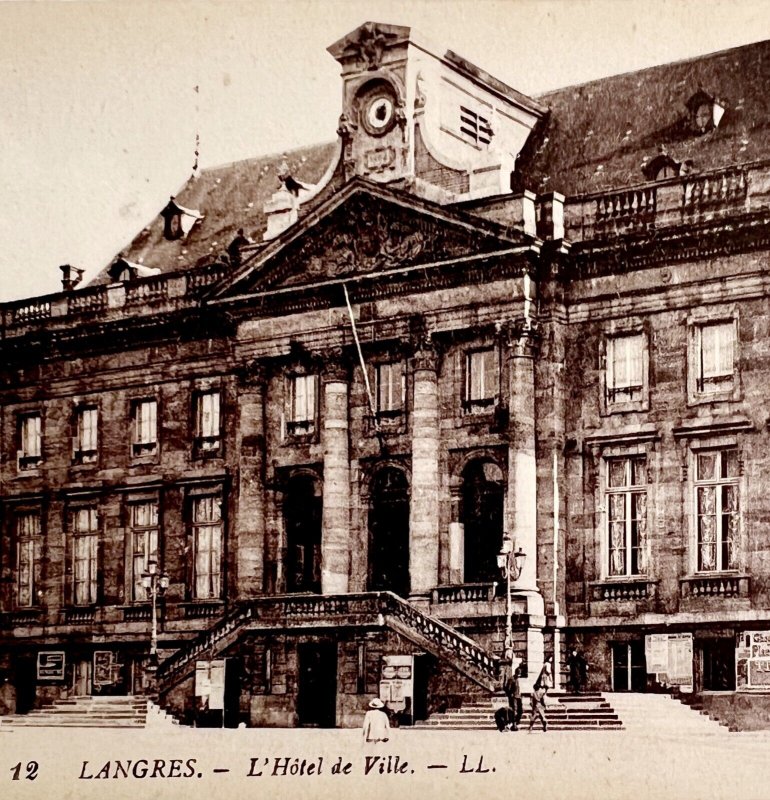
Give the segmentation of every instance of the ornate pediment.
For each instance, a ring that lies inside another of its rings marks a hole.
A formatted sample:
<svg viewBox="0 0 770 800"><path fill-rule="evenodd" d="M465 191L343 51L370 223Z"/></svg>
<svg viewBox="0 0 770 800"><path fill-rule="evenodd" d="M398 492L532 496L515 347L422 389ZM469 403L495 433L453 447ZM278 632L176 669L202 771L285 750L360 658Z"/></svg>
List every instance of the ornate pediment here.
<svg viewBox="0 0 770 800"><path fill-rule="evenodd" d="M504 250L522 243L523 238L487 221L455 217L439 207L429 208L383 195L382 191L374 192L359 188L312 224L297 223L298 233L274 252L263 252L235 282L225 294L247 292L320 283L336 279L366 275Z"/></svg>

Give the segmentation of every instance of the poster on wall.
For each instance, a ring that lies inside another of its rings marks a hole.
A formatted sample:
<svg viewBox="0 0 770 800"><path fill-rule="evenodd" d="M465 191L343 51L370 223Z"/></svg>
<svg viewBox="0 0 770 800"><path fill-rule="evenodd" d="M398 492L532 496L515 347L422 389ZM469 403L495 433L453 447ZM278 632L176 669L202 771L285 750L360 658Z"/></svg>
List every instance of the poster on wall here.
<svg viewBox="0 0 770 800"><path fill-rule="evenodd" d="M410 704L414 695L413 684L414 656L408 655L384 655L382 661L379 697L387 704L388 708L394 711L405 711L408 697Z"/></svg>
<svg viewBox="0 0 770 800"><path fill-rule="evenodd" d="M210 710L224 710L226 658L212 661L197 661L195 675L195 695L201 699L201 706Z"/></svg>
<svg viewBox="0 0 770 800"><path fill-rule="evenodd" d="M739 634L736 643L736 689L761 689L766 691L770 685L770 631L751 631Z"/></svg>
<svg viewBox="0 0 770 800"><path fill-rule="evenodd" d="M667 686L676 686L683 692L693 692L693 642L692 633L676 633L674 634L653 634L645 636L645 654L648 674L654 674L658 683Z"/></svg>
<svg viewBox="0 0 770 800"><path fill-rule="evenodd" d="M65 677L65 653L62 651L40 651L37 657L37 679L40 681L63 681Z"/></svg>
<svg viewBox="0 0 770 800"><path fill-rule="evenodd" d="M93 657L93 682L94 686L104 686L114 684L116 681L114 651L95 651Z"/></svg>

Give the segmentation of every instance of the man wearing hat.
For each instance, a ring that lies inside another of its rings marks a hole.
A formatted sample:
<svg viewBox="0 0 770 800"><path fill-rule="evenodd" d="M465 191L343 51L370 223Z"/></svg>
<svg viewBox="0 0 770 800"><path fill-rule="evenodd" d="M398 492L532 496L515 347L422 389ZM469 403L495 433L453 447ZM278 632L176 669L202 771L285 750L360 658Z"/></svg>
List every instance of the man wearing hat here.
<svg viewBox="0 0 770 800"><path fill-rule="evenodd" d="M388 715L385 710L383 701L378 698L374 698L369 704L369 709L365 715L363 725L363 732L365 741L370 742L387 742L389 738L389 731L390 727Z"/></svg>

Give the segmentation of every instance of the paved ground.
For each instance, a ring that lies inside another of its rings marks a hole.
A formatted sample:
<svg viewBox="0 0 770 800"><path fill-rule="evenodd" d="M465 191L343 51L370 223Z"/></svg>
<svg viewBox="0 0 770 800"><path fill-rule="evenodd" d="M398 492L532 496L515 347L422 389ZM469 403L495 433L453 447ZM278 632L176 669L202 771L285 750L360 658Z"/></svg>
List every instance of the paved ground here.
<svg viewBox="0 0 770 800"><path fill-rule="evenodd" d="M363 745L359 731L231 730L176 729L123 731L23 730L0 734L0 798L133 798L235 799L252 797L351 800L362 798L442 798L517 798L592 798L677 798L731 798L766 800L770 795L770 736L766 734L730 734L712 733L656 736L655 731L520 733L396 730L388 744ZM31 760L39 764L35 781L25 778ZM314 774L270 775L285 768ZM333 774L335 763L342 772Z"/></svg>

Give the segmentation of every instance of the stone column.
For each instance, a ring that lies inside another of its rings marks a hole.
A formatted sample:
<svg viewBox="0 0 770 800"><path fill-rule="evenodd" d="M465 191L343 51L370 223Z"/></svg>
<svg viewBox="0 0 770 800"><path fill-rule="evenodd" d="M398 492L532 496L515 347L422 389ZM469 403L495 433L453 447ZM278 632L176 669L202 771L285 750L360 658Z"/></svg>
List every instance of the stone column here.
<svg viewBox="0 0 770 800"><path fill-rule="evenodd" d="M266 538L264 476L265 462L265 397L266 377L264 368L257 363L248 365L239 375L236 450L238 458L238 478L236 490L237 509L234 522L236 575L235 579L236 597L247 598L261 593L263 588Z"/></svg>
<svg viewBox="0 0 770 800"><path fill-rule="evenodd" d="M326 355L326 366L322 376L323 390L323 403L322 440L324 459L322 529L322 594L348 593L350 565L351 532L350 527L349 395L349 368L341 351L333 351Z"/></svg>
<svg viewBox="0 0 770 800"><path fill-rule="evenodd" d="M515 586L517 590L537 591L537 493L534 359L536 340L534 331L519 328L510 330L508 339L509 399L510 419L509 423L507 531L515 539L515 547L523 550L527 557L520 577Z"/></svg>
<svg viewBox="0 0 770 800"><path fill-rule="evenodd" d="M423 594L431 590L438 582L439 538L439 406L437 373L438 355L429 337L424 337L418 346L413 359L414 386L412 416L412 480L410 510L410 595Z"/></svg>
<svg viewBox="0 0 770 800"><path fill-rule="evenodd" d="M528 674L523 686L528 690L543 664L544 646L542 629L545 623L544 603L537 584L538 549L537 544L537 490L535 400L535 358L537 339L535 331L528 327L514 327L507 331L509 382L509 420L507 531L513 536L515 549L521 548L527 556L521 575L511 588L514 596L526 598L527 607L526 654L519 654L526 659Z"/></svg>

